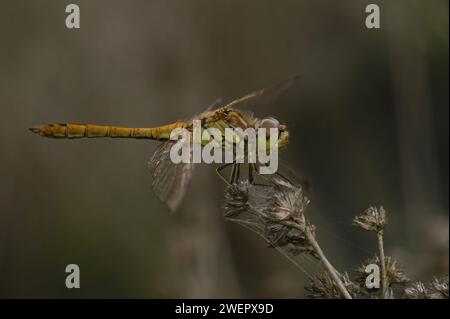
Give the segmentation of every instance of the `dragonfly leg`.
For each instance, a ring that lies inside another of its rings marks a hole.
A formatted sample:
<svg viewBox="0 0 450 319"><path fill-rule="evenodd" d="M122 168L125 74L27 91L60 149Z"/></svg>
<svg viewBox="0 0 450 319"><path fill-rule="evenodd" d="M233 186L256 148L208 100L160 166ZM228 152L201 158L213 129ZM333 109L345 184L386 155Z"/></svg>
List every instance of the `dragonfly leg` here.
<svg viewBox="0 0 450 319"><path fill-rule="evenodd" d="M221 172L224 169L228 167L234 163L227 163L223 165L216 168L216 172L223 181L229 186L231 185L229 181L225 178Z"/></svg>
<svg viewBox="0 0 450 319"><path fill-rule="evenodd" d="M232 184L230 185L234 184L235 173L236 169L236 165L233 164L232 166L230 175L229 180L229 184Z"/></svg>
<svg viewBox="0 0 450 319"><path fill-rule="evenodd" d="M253 173L254 173L270 183L270 179L265 176L257 171L257 168L255 164L253 163L249 163L249 182L253 185L257 186L261 186L270 187L270 185L268 185L261 183L256 183L254 177Z"/></svg>

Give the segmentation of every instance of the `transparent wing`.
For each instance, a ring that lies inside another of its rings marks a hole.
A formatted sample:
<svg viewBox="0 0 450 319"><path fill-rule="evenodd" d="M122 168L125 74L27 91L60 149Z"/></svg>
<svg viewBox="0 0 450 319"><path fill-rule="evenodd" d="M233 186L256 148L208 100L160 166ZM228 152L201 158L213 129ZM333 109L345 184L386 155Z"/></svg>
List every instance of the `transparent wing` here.
<svg viewBox="0 0 450 319"><path fill-rule="evenodd" d="M287 161L280 157L278 159L278 168L275 174L268 174L260 175L260 169L263 164L257 163L253 164L255 172L254 171L253 177L256 182L260 184L267 184L267 182L271 183L275 180L280 178L285 181L295 186L301 187L305 195L309 197L312 193L312 187L307 177L298 170L300 169L294 170L287 162Z"/></svg>
<svg viewBox="0 0 450 319"><path fill-rule="evenodd" d="M149 168L151 169L153 178L152 187L156 195L159 197L161 201L165 202L171 212L176 211L180 204L185 194L193 173L193 163L182 163L176 164L171 161L170 156L170 150L174 143L173 141L166 141L160 145L149 162Z"/></svg>
<svg viewBox="0 0 450 319"><path fill-rule="evenodd" d="M223 107L224 102L223 102L222 98L217 98L214 102L209 105L204 112L208 112L213 111L219 109L222 105Z"/></svg>
<svg viewBox="0 0 450 319"><path fill-rule="evenodd" d="M307 175L303 172L301 168L297 167L293 168L285 159L280 156L278 159L278 167L277 174L273 174L268 176L270 178L281 178L290 182L291 184L301 186L306 196L310 197L312 194L313 188L309 180Z"/></svg>
<svg viewBox="0 0 450 319"><path fill-rule="evenodd" d="M297 75L286 80L269 87L255 91L240 98L234 100L226 105L225 107L232 108L230 107L239 108L248 108L257 105L264 105L269 103L274 100L283 92L289 88L301 78Z"/></svg>

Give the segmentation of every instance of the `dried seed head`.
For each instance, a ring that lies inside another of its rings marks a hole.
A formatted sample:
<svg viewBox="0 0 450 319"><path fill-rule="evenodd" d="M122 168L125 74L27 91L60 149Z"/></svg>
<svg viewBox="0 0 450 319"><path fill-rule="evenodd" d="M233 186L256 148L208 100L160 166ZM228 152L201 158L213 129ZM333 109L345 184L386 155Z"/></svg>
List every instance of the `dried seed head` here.
<svg viewBox="0 0 450 319"><path fill-rule="evenodd" d="M274 191L273 195L270 199L269 205L265 207L264 211L267 216L267 218L281 221L284 220L289 220L298 221L304 225L305 223L305 219L303 214L307 205L310 203L307 197L303 196L303 191L300 186L296 187L286 181L279 179L274 179L273 184Z"/></svg>
<svg viewBox="0 0 450 319"><path fill-rule="evenodd" d="M289 247L290 254L295 255L301 253L311 254L315 256L314 251L309 242L306 235L307 228L311 228L314 233L314 227L307 222L304 212L309 202L308 198L303 195L303 189L299 186L295 186L281 179L273 179L272 190L272 196L269 196L267 201L264 205L260 205L258 210L260 213L261 219L264 225L265 236L269 241L270 245L276 247Z"/></svg>
<svg viewBox="0 0 450 319"><path fill-rule="evenodd" d="M312 248L309 243L305 232L308 231L314 236L314 226L309 224L306 219L304 212L309 201L303 194L302 188L281 179L275 178L270 180L269 185L259 185L251 184L247 181L241 181L234 185L229 186L225 192L224 201L225 218L237 222L246 226L261 234L267 241L270 247L279 247L286 248L292 256L301 253L309 253L315 256Z"/></svg>
<svg viewBox="0 0 450 319"><path fill-rule="evenodd" d="M409 282L409 279L405 275L402 268L397 261L390 257L385 257L385 261L387 278L387 286L390 287L396 285L403 285ZM366 286L366 280L368 275L365 271L366 267L371 264L376 264L381 270L381 265L379 257L376 255L375 257L368 259L361 264L356 270L357 276L355 280L360 286L363 289L367 290L368 293L374 293L378 292L380 288L378 289L375 288L369 289Z"/></svg>
<svg viewBox="0 0 450 319"><path fill-rule="evenodd" d="M433 291L434 292L436 296L440 296L444 299L448 299L449 297L449 278L448 276L440 278L434 277L430 284L432 292Z"/></svg>
<svg viewBox="0 0 450 319"><path fill-rule="evenodd" d="M383 207L381 205L380 208L373 207L369 207L365 212L357 216L353 220L353 225L354 225L368 231L382 232L387 224L387 220L386 213Z"/></svg>
<svg viewBox="0 0 450 319"><path fill-rule="evenodd" d="M342 299L342 294L339 289L335 283L330 277L327 272L320 272L314 276L309 285L305 287L306 291L308 292L307 297L315 299ZM347 290L354 299L360 298L361 296L358 286L351 281L347 273L339 275L339 276Z"/></svg>
<svg viewBox="0 0 450 319"><path fill-rule="evenodd" d="M427 288L421 281L414 283L412 287L405 289L405 297L408 299L430 299L429 296L429 292Z"/></svg>

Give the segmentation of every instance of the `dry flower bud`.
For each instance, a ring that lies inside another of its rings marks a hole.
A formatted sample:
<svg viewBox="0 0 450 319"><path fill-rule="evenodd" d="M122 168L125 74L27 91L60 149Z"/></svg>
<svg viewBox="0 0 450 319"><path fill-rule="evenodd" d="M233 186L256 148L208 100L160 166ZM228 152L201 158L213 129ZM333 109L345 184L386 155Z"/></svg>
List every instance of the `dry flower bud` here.
<svg viewBox="0 0 450 319"><path fill-rule="evenodd" d="M387 224L387 220L386 213L383 207L381 205L380 208L373 207L369 207L365 212L360 215L356 216L353 220L353 224L365 230L369 231L382 232Z"/></svg>

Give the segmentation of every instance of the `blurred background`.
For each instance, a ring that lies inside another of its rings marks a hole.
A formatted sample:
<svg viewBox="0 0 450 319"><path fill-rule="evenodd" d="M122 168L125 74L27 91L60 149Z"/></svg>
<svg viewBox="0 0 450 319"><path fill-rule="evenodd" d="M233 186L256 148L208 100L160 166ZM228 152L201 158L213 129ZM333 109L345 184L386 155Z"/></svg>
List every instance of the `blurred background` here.
<svg viewBox="0 0 450 319"><path fill-rule="evenodd" d="M448 0L422 0L374 1L381 7L381 30L365 28L365 8L371 1L176 0L170 1L79 0L82 29L70 30L65 28L65 6L72 1L48 0L13 0L0 2L0 177L0 297L114 298L215 297L304 297L307 276L255 234L222 219L221 203L224 186L210 165L199 166L181 210L171 216L151 191L151 177L146 164L158 145L157 141L101 139L59 140L38 138L26 129L31 125L57 122L90 123L145 127L163 124L198 114L218 98L231 99L299 74L302 80L274 103L252 110L260 117L272 115L287 122L291 135L290 147L280 155L291 168L307 178L312 187L308 216L317 227L317 237L328 257L339 270L351 272L359 263L376 252L376 238L351 226L351 218L372 205L383 205L390 216L385 245L387 253L399 259L412 279L428 280L434 275L448 274L449 137ZM65 288L65 267L72 262L81 267L81 290Z"/></svg>

